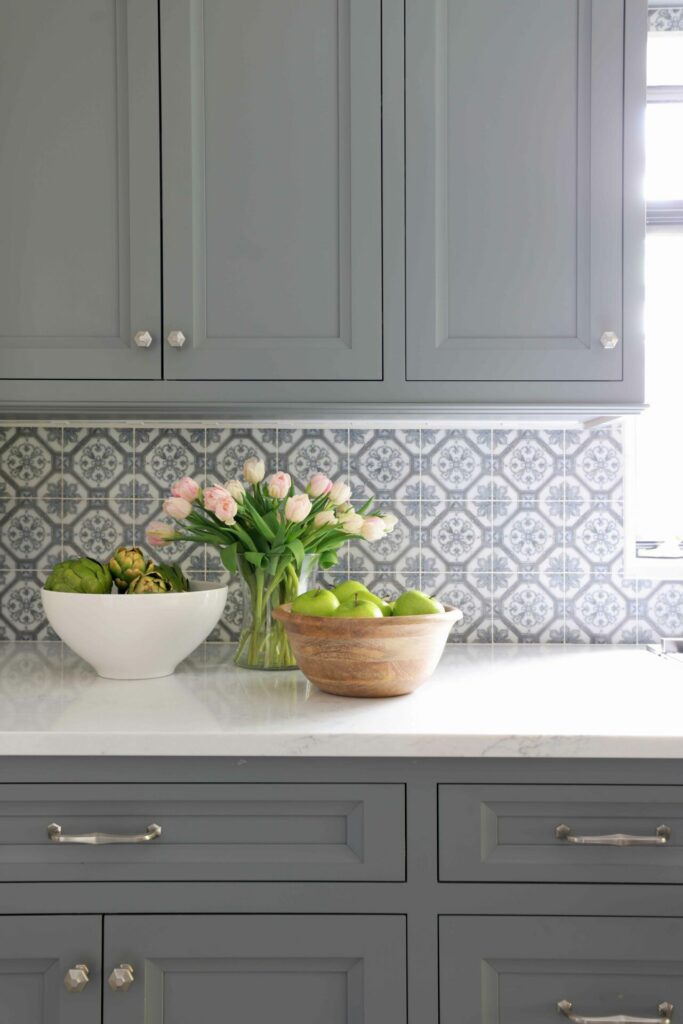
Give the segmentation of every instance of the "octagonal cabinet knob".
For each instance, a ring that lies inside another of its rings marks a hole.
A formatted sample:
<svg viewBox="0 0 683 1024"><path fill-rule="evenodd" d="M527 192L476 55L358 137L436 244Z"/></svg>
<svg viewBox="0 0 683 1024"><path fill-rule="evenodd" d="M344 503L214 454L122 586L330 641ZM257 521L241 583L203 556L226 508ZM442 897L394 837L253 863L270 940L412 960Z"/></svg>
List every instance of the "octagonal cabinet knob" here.
<svg viewBox="0 0 683 1024"><path fill-rule="evenodd" d="M177 330L173 330L168 333L167 340L170 346L176 348L182 348L186 341L186 337L182 331Z"/></svg>
<svg viewBox="0 0 683 1024"><path fill-rule="evenodd" d="M85 964L78 964L66 971L64 979L64 984L67 991L73 993L79 993L85 988L89 981L89 967Z"/></svg>
<svg viewBox="0 0 683 1024"><path fill-rule="evenodd" d="M123 963L113 969L108 979L108 983L111 990L115 992L124 992L128 990L134 981L134 967L129 964Z"/></svg>
<svg viewBox="0 0 683 1024"><path fill-rule="evenodd" d="M600 342L603 348L607 350L612 350L616 348L619 342L619 338L617 334L611 331L606 331L601 335Z"/></svg>
<svg viewBox="0 0 683 1024"><path fill-rule="evenodd" d="M133 339L136 346L140 348L147 348L151 346L153 339L152 334L146 330L140 330L135 333Z"/></svg>

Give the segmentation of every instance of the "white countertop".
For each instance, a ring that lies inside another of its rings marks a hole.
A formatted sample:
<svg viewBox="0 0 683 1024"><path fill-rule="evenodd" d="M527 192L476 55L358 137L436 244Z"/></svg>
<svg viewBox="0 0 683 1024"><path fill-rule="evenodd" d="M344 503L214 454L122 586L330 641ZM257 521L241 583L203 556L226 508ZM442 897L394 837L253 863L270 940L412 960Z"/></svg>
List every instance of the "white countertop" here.
<svg viewBox="0 0 683 1024"><path fill-rule="evenodd" d="M205 644L169 678L141 681L110 681L99 678L79 659L60 643L0 643L0 755L102 755L199 756L620 757L683 758L683 666L635 647L535 646L449 646L433 679L411 696L382 700L353 700L328 696L315 690L298 672L259 673L234 668L231 647Z"/></svg>

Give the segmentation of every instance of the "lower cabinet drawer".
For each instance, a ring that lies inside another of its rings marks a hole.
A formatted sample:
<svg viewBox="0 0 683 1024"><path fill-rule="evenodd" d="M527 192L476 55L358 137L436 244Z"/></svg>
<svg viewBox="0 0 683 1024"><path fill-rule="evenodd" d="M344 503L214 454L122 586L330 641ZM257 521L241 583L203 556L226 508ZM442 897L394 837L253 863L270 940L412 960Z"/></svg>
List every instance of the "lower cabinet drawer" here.
<svg viewBox="0 0 683 1024"><path fill-rule="evenodd" d="M405 879L405 792L401 784L134 784L97 784L0 785L0 881L31 880L177 880L360 881Z"/></svg>
<svg viewBox="0 0 683 1024"><path fill-rule="evenodd" d="M441 881L521 881L530 882L679 883L683 881L683 787L671 786L464 784L439 785L439 877Z"/></svg>
<svg viewBox="0 0 683 1024"><path fill-rule="evenodd" d="M440 984L441 1024L540 1024L574 1017L587 1022L606 1017L625 1023L633 1019L656 1024L671 1017L671 1006L675 1007L674 1021L683 1007L683 921L679 919L626 918L480 917L443 917L440 921Z"/></svg>

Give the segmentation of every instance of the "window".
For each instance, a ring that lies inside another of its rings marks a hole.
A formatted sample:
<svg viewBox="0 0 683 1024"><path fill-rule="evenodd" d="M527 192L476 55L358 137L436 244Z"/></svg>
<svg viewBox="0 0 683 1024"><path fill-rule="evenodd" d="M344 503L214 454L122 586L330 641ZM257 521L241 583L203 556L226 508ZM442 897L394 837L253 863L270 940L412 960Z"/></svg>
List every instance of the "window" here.
<svg viewBox="0 0 683 1024"><path fill-rule="evenodd" d="M646 337L646 400L650 406L632 427L632 456L627 467L628 505L628 553L640 575L683 578L683 335L683 7L650 9L650 30L648 38L648 94L646 128L646 192L647 210L645 331Z"/></svg>

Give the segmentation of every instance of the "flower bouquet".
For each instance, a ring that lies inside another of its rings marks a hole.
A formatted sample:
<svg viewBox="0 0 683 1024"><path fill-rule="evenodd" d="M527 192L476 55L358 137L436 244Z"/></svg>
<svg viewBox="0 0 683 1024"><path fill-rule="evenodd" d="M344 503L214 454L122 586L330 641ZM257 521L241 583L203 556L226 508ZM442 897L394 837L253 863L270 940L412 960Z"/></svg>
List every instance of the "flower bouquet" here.
<svg viewBox="0 0 683 1024"><path fill-rule="evenodd" d="M289 475L279 471L266 478L264 461L251 457L243 466L244 481L236 479L202 489L198 482L187 476L174 484L163 509L175 524L154 521L147 529L147 541L155 547L181 540L217 546L223 565L231 573L239 572L244 584L245 614L235 660L242 667L257 669L295 668L296 664L283 625L272 618L272 610L307 590L316 568L329 569L338 562L338 550L349 538L375 542L395 527L397 517L372 509L373 498L356 510L350 503L351 490L344 481L333 482L321 473L314 474L303 493L296 493Z"/></svg>

